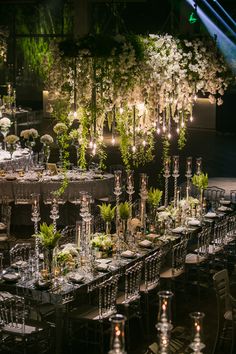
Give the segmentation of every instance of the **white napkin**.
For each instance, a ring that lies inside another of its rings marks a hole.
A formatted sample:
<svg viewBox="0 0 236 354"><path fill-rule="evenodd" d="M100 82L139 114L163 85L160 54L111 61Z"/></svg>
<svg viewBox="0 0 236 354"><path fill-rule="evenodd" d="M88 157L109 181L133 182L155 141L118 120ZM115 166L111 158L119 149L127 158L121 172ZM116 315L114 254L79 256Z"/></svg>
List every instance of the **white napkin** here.
<svg viewBox="0 0 236 354"><path fill-rule="evenodd" d="M191 219L190 221L189 219L188 225L193 226L200 226L200 221L196 219Z"/></svg>
<svg viewBox="0 0 236 354"><path fill-rule="evenodd" d="M177 228L170 230L175 233L180 233L184 231L186 229L182 226L178 226L180 227L175 227Z"/></svg>
<svg viewBox="0 0 236 354"><path fill-rule="evenodd" d="M216 217L218 215L214 212L207 212L209 213L205 214L205 217L212 218Z"/></svg>
<svg viewBox="0 0 236 354"><path fill-rule="evenodd" d="M148 240L144 240L140 242L139 241L139 246L144 247L151 247L152 246L152 242Z"/></svg>
<svg viewBox="0 0 236 354"><path fill-rule="evenodd" d="M127 258L133 258L137 255L135 253L129 250L127 250L121 253L121 255L122 257Z"/></svg>

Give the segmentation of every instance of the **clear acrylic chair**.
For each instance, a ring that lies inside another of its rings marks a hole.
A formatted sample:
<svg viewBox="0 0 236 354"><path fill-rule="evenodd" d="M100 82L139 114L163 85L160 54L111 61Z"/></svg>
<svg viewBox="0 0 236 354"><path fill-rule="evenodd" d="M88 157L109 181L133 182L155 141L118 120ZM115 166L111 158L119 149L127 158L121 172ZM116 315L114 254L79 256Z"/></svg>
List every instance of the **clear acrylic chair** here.
<svg viewBox="0 0 236 354"><path fill-rule="evenodd" d="M50 336L51 331L49 326L41 322L30 320L30 309L27 305L26 307L25 298L7 293L0 293L0 317L1 335L0 346L1 352L10 352L15 354L20 353L29 353L30 351L36 353L46 353L50 346L51 341Z"/></svg>
<svg viewBox="0 0 236 354"><path fill-rule="evenodd" d="M174 279L180 276L184 273L185 269L185 261L187 253L187 241L186 239L182 241L181 241L177 244L173 246L172 251L172 256L171 267L168 267L162 271L161 270L160 277L162 279Z"/></svg>
<svg viewBox="0 0 236 354"><path fill-rule="evenodd" d="M214 207L215 207L219 206L217 205L220 201L221 198L224 198L225 192L225 190L216 186L211 186L204 190L204 196L208 202L209 201Z"/></svg>
<svg viewBox="0 0 236 354"><path fill-rule="evenodd" d="M160 274L161 260L162 254L159 250L144 259L144 280L141 284L140 289L141 293L147 293L152 290L156 288L159 285L160 281Z"/></svg>
<svg viewBox="0 0 236 354"><path fill-rule="evenodd" d="M24 261L26 262L28 261L30 256L30 252L32 249L33 245L30 243L18 243L10 249L10 263L12 264L20 260L20 261Z"/></svg>
<svg viewBox="0 0 236 354"><path fill-rule="evenodd" d="M108 320L111 315L116 313L116 297L117 297L119 274L115 274L107 279L93 283L88 288L88 294L91 303L74 308L68 313L69 327L69 337L70 345L72 345L76 342L85 343L87 346L87 351L89 345L95 346L99 346L100 352L103 353L103 338L110 326L106 327Z"/></svg>
<svg viewBox="0 0 236 354"><path fill-rule="evenodd" d="M8 196L3 196L2 199L1 207L0 220L0 241L6 241L10 235L11 216L12 207L9 205L9 200Z"/></svg>
<svg viewBox="0 0 236 354"><path fill-rule="evenodd" d="M15 184L14 185L14 192L15 204L18 205L25 205L32 204L32 193L36 192L35 191L34 185L36 185L36 183L34 182L29 182L31 183L25 182L20 182Z"/></svg>

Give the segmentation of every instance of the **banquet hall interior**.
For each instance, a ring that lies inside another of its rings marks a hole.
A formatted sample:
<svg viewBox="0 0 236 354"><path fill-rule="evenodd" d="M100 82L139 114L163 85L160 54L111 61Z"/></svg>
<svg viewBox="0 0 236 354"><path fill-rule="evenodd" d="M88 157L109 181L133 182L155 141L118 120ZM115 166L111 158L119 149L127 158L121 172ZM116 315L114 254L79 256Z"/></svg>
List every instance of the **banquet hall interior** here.
<svg viewBox="0 0 236 354"><path fill-rule="evenodd" d="M236 0L0 0L0 354L73 354L77 353L144 354L181 354L185 353L236 354L236 121L235 110L236 88Z"/></svg>

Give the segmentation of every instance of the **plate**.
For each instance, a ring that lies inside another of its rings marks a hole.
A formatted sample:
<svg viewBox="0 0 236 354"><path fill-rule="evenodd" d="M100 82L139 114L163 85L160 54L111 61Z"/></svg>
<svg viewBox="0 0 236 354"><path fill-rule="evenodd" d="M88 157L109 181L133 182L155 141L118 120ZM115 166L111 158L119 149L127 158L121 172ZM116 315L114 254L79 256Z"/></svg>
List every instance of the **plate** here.
<svg viewBox="0 0 236 354"><path fill-rule="evenodd" d="M47 280L39 280L41 279L37 280L34 284L37 289L45 290L49 288L51 285L51 281Z"/></svg>
<svg viewBox="0 0 236 354"><path fill-rule="evenodd" d="M19 260L21 261L18 261L14 263L11 264L12 269L13 268L18 268L16 269L20 268L23 268L27 266L29 264L25 261Z"/></svg>
<svg viewBox="0 0 236 354"><path fill-rule="evenodd" d="M18 281L20 278L19 274L17 273L6 273L2 276L3 277L1 278L7 282L13 282L13 283Z"/></svg>
<svg viewBox="0 0 236 354"><path fill-rule="evenodd" d="M181 233L186 230L185 229L183 226L179 226L181 227L175 227L177 228L170 230L174 233Z"/></svg>
<svg viewBox="0 0 236 354"><path fill-rule="evenodd" d="M227 205L231 204L231 201L229 200L220 200L220 204L223 205Z"/></svg>
<svg viewBox="0 0 236 354"><path fill-rule="evenodd" d="M196 219L191 219L193 220L189 220L188 225L191 226L200 226L201 222L200 221Z"/></svg>
<svg viewBox="0 0 236 354"><path fill-rule="evenodd" d="M74 283L79 283L83 282L84 278L85 277L80 274L73 273L75 274L70 274L68 277L69 280Z"/></svg>
<svg viewBox="0 0 236 354"><path fill-rule="evenodd" d="M206 213L204 217L209 218L214 218L218 215L214 212L208 212L207 215Z"/></svg>
<svg viewBox="0 0 236 354"><path fill-rule="evenodd" d="M16 176L6 175L5 179L9 181L12 181L17 179Z"/></svg>

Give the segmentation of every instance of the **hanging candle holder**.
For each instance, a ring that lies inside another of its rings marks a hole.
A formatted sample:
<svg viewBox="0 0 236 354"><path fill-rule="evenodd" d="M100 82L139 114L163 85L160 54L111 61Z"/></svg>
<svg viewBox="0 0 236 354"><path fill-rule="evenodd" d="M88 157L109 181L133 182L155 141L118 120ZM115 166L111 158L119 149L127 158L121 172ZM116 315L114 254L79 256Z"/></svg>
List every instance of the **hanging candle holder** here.
<svg viewBox="0 0 236 354"><path fill-rule="evenodd" d="M116 314L110 317L111 325L111 326L110 349L109 354L126 354L125 347L125 322L126 318L122 315L120 314Z"/></svg>
<svg viewBox="0 0 236 354"><path fill-rule="evenodd" d="M164 203L165 207L167 207L168 203L168 191L169 185L170 169L170 159L171 158L167 157L164 162L164 171L163 175L165 179L165 186Z"/></svg>
<svg viewBox="0 0 236 354"><path fill-rule="evenodd" d="M202 170L202 157L198 157L200 158L196 158L196 174L199 175L201 174Z"/></svg>
<svg viewBox="0 0 236 354"><path fill-rule="evenodd" d="M203 319L205 315L203 312L194 312L189 314L193 321L193 332L194 332L193 336L193 340L191 344L189 346L193 351L192 353L198 354L202 354L202 349L206 348L205 347L205 345L202 341L202 337L201 339L202 333L202 325Z"/></svg>
<svg viewBox="0 0 236 354"><path fill-rule="evenodd" d="M39 205L40 195L35 193L31 195L32 199L32 209L31 220L33 221L34 225L35 243L35 264L36 278L38 277L39 273L39 248L40 240L38 236L38 224L41 219L40 214L40 209Z"/></svg>
<svg viewBox="0 0 236 354"><path fill-rule="evenodd" d="M179 175L179 156L173 156L172 164L173 164L172 176L174 177L174 207L177 207L177 182Z"/></svg>
<svg viewBox="0 0 236 354"><path fill-rule="evenodd" d="M185 176L187 180L186 187L186 198L188 201L190 194L190 182L192 175L192 157L187 157L186 162L186 172Z"/></svg>
<svg viewBox="0 0 236 354"><path fill-rule="evenodd" d="M148 178L147 174L143 173L141 173L140 176L140 192L139 194L141 199L140 203L140 213L141 225L144 235L146 231L146 203L148 196Z"/></svg>
<svg viewBox="0 0 236 354"><path fill-rule="evenodd" d="M167 354L168 352L169 345L170 339L170 334L173 327L171 321L171 300L174 294L170 291L161 291L159 293L158 291L159 303L158 321L156 327L158 332L159 342L160 354Z"/></svg>

